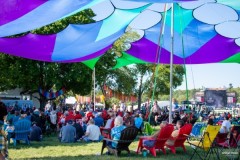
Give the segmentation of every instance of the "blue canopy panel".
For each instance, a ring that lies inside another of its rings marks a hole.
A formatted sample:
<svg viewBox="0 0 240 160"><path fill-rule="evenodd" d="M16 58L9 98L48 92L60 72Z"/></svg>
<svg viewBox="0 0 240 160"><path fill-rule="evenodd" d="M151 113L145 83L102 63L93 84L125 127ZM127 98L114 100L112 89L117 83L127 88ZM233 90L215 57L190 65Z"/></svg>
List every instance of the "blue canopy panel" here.
<svg viewBox="0 0 240 160"><path fill-rule="evenodd" d="M83 7L94 0L37 0L32 1L26 0L14 0L10 1L2 0L0 2L1 9L0 14L1 19L0 24L0 37L9 36L26 32L52 23L60 19L67 14L69 14L76 10L83 10Z"/></svg>

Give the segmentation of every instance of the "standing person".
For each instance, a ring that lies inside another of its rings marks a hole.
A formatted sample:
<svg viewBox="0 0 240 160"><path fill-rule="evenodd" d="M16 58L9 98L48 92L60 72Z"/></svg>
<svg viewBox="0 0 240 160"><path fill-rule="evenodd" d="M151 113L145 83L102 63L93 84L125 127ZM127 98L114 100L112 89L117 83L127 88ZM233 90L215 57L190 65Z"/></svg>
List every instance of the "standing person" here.
<svg viewBox="0 0 240 160"><path fill-rule="evenodd" d="M120 111L123 112L125 112L126 108L125 104L122 100L120 106Z"/></svg>
<svg viewBox="0 0 240 160"><path fill-rule="evenodd" d="M8 157L8 152L7 139L6 135L4 131L4 120L6 119L7 113L7 109L4 103L2 102L0 102L0 159L3 160L7 159Z"/></svg>
<svg viewBox="0 0 240 160"><path fill-rule="evenodd" d="M51 102L49 100L45 106L45 112L48 112L49 111L50 113L51 109Z"/></svg>

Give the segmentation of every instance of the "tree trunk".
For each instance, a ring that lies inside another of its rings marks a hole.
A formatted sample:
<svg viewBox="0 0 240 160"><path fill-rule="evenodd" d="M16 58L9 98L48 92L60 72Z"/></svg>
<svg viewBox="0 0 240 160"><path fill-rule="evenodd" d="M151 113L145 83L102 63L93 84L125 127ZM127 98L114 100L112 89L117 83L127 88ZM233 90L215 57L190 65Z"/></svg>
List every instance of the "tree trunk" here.
<svg viewBox="0 0 240 160"><path fill-rule="evenodd" d="M44 96L40 95L40 100L39 98L40 106L40 110L44 110L45 106L47 102L46 98Z"/></svg>

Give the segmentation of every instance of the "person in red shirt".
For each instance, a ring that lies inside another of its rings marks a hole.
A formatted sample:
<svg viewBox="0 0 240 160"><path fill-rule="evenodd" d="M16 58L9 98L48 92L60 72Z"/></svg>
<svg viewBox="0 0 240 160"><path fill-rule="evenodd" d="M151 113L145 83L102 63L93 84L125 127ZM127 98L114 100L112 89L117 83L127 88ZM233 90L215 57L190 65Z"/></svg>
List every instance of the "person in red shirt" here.
<svg viewBox="0 0 240 160"><path fill-rule="evenodd" d="M74 113L73 114L75 118L75 120L80 119L82 119L82 116L79 112L79 111L74 110Z"/></svg>
<svg viewBox="0 0 240 160"><path fill-rule="evenodd" d="M92 109L90 109L88 113L87 111L86 117L87 115L87 122L92 118L94 118L92 111Z"/></svg>
<svg viewBox="0 0 240 160"><path fill-rule="evenodd" d="M69 114L69 112L67 110L64 114L66 115L65 120L65 125L67 121L68 122L70 120L75 120L75 116L73 114Z"/></svg>
<svg viewBox="0 0 240 160"><path fill-rule="evenodd" d="M105 120L103 121L107 121L110 117L107 111L107 110L104 109L102 112L102 118Z"/></svg>

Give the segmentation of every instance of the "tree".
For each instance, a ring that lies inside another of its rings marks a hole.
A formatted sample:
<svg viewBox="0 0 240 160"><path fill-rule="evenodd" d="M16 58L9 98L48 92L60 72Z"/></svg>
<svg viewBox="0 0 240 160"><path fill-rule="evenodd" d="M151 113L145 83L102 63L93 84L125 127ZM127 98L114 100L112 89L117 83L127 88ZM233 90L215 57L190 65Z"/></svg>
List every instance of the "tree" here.
<svg viewBox="0 0 240 160"><path fill-rule="evenodd" d="M169 100L169 96L168 95L170 91L170 66L168 65L160 65L148 64L148 73L149 74L145 75L145 80L146 81L142 82L143 89L138 89L138 95L140 95L144 94L148 97L153 97L154 99ZM173 89L182 84L184 73L184 68L180 65L174 65L173 68ZM142 104L141 103L141 99L138 99L138 105ZM159 96L163 96L161 97L159 99ZM153 95L154 93L154 97Z"/></svg>
<svg viewBox="0 0 240 160"><path fill-rule="evenodd" d="M104 54L95 65L96 77L96 81L98 86L99 85L102 92L105 97L106 94L104 89L104 85L106 85L112 89L119 92L123 92L127 95L134 93L134 89L136 84L136 79L135 75L134 70L128 67L123 67L119 69L112 69L116 64L116 58L121 57L121 52L125 51L129 48L129 44L130 42L139 38L139 35L135 32L130 29L129 30L128 32L127 32L115 42L114 41L113 47Z"/></svg>
<svg viewBox="0 0 240 160"><path fill-rule="evenodd" d="M1 54L0 59L1 66L0 67L0 83L3 85L0 85L0 90L5 90L18 88L22 88L23 90L22 94L26 93L31 95L34 93L38 93L38 89L39 87L44 90L48 91L54 88L59 89L62 87L64 87L69 91L83 95L89 94L91 90L91 77L92 71L87 67L81 63L69 64L53 63L49 63L24 59ZM42 108L47 100L43 95L39 94L39 100Z"/></svg>
<svg viewBox="0 0 240 160"><path fill-rule="evenodd" d="M106 85L112 89L114 90L122 93L123 92L127 95L134 93L134 90L136 82L135 78L131 69L127 67L121 67L123 68L113 70L112 68L113 68L116 62L115 58L113 57L116 56L109 51L104 55L103 55L97 63L95 67L96 80L97 86L98 84L104 96L106 96L106 93L104 89L104 85Z"/></svg>
<svg viewBox="0 0 240 160"><path fill-rule="evenodd" d="M139 109L141 105L142 95L147 88L147 84L145 83L144 82L144 76L148 76L146 75L151 73L151 69L150 65L144 64L136 64L136 74L139 78L139 85L137 89L136 90L138 98L138 109Z"/></svg>

